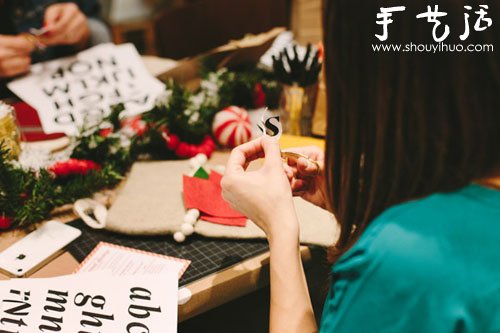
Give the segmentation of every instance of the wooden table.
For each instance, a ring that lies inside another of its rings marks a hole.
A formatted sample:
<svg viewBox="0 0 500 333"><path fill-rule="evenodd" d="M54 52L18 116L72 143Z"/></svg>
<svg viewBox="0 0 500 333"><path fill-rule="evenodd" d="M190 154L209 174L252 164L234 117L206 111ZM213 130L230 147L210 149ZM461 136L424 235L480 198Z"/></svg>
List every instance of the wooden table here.
<svg viewBox="0 0 500 333"><path fill-rule="evenodd" d="M179 306L179 321L185 320L261 288L269 284L269 251L252 258L248 259L226 269L204 277L185 286L191 290L193 296L190 301L183 305ZM79 263L69 252L64 253L36 272L30 277L37 278L60 276L73 273ZM282 149L297 146L316 145L323 148L324 144L322 140L307 138L283 136L281 140ZM13 231L6 233L0 234L0 252L22 237L25 233L21 231ZM223 163L227 158L227 153L215 152L210 162ZM301 251L302 258L305 264L309 262L311 255L308 247L302 246ZM7 276L0 274L0 280L7 280Z"/></svg>

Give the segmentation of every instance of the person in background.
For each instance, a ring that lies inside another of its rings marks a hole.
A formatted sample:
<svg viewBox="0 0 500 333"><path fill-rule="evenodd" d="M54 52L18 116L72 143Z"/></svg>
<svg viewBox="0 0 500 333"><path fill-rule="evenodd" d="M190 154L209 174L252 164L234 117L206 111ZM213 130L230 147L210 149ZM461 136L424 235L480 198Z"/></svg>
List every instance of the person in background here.
<svg viewBox="0 0 500 333"><path fill-rule="evenodd" d="M86 48L97 44L111 41L109 30L99 17L100 7L96 0L67 1L41 0L0 0L0 97L6 96L5 83L8 79L27 73L32 63L49 60L69 55ZM47 32L35 39L30 33L32 28L37 29L45 28ZM37 44L41 44L44 48L39 48Z"/></svg>
<svg viewBox="0 0 500 333"><path fill-rule="evenodd" d="M337 257L332 269L332 283L323 310L319 331L326 333L423 333L479 333L500 332L500 66L497 49L499 45L500 1L471 2L450 0L419 1L367 0L326 0L324 8L324 43L328 106L328 125L325 154L320 149L302 148L296 151L318 161L320 167L304 158L283 166L277 139L266 136L235 148L231 154L221 183L224 199L263 228L269 240L271 289L270 332L307 333L317 330L299 251L299 228L292 198L293 193L333 212L340 226L340 236L333 250ZM439 45L433 39L434 22L418 19L420 13L438 8L447 15L435 30L440 36L450 29L447 45L473 45L475 52L375 51L371 45L381 42L375 37L382 34L382 26L376 24L378 12L392 6L405 6L404 10L396 12L390 20L387 44ZM485 11L493 26L487 27L489 20L480 21L463 42L465 19L470 18L470 28ZM250 162L265 156L264 166L257 170L245 170Z"/></svg>

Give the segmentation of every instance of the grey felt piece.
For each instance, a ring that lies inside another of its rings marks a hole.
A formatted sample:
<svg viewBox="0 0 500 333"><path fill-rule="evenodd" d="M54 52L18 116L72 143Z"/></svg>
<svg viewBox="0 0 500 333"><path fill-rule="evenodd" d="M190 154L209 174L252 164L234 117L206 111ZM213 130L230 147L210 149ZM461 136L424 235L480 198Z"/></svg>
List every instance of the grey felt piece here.
<svg viewBox="0 0 500 333"><path fill-rule="evenodd" d="M172 234L180 229L185 212L182 196L182 175L187 173L191 170L188 161L163 161L159 162L139 162L134 164L124 186L119 193L108 213L106 229L119 233L135 235L153 235ZM338 228L332 214L299 198L295 198L295 204L300 223L301 237L301 243L325 246L332 245L338 236ZM252 222L248 220L247 227L239 227L225 226L203 221L198 221L195 226L195 232L201 235L209 237L236 238L265 238L264 233Z"/></svg>

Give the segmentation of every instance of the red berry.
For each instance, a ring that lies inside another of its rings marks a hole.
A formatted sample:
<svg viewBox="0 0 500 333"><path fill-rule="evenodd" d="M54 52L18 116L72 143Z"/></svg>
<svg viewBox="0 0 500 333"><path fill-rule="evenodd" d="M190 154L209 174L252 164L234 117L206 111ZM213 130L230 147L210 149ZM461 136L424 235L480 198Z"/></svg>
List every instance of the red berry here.
<svg viewBox="0 0 500 333"><path fill-rule="evenodd" d="M11 225L13 220L11 218L4 216L0 216L0 230L4 230L10 228Z"/></svg>
<svg viewBox="0 0 500 333"><path fill-rule="evenodd" d="M260 108L265 106L266 104L266 96L265 94L261 83L256 83L254 89L253 95L253 99L254 107L256 108Z"/></svg>
<svg viewBox="0 0 500 333"><path fill-rule="evenodd" d="M108 137L113 131L111 127L107 127L109 128L104 128L99 131L99 135L103 137Z"/></svg>

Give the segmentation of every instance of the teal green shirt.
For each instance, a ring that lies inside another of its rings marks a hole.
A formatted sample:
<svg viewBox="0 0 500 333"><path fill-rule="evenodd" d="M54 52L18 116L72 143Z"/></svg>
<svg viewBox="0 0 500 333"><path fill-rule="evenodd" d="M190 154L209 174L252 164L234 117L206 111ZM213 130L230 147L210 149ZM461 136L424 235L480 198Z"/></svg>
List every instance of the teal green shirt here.
<svg viewBox="0 0 500 333"><path fill-rule="evenodd" d="M325 304L321 325L320 333L366 333L387 332L418 333L475 332L479 333L500 332L500 192L477 185L470 185L456 192L435 194L419 200L409 202L390 208L372 222L357 242L332 268L333 282Z"/></svg>

